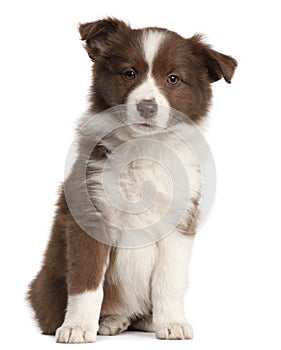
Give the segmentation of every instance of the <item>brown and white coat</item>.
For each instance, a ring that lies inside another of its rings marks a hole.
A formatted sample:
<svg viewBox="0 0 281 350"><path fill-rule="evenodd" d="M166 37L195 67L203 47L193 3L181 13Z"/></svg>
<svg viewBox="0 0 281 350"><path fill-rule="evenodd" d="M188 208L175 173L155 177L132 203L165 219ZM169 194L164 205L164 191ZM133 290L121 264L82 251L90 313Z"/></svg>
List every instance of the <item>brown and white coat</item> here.
<svg viewBox="0 0 281 350"><path fill-rule="evenodd" d="M182 159L190 177L190 199L188 216L180 227L176 227L168 236L148 246L131 249L120 248L116 242L105 244L87 235L75 221L69 209L63 187L61 188L51 235L41 270L31 284L28 296L43 334L56 334L56 341L67 343L94 342L97 334L117 334L131 327L147 331L154 331L159 339L187 339L192 337L192 330L186 319L184 311L184 296L188 281L188 268L194 236L201 182L200 171L189 154L185 154L175 140L167 139ZM200 36L196 35L186 40L174 32L158 28L132 29L122 21L109 18L104 20L80 25L81 38L86 42L86 49L93 62L93 82L90 99L91 106L84 120L110 108L124 104L128 106L130 122L140 123L142 118L136 105L143 101L178 110L198 124L206 116L211 100L211 83L223 77L229 84L237 64L233 58L216 52L203 42ZM103 192L94 190L100 186L99 170L114 147L114 142L107 141L97 147L91 155L88 172L88 186L99 215L110 218L112 213L106 204ZM123 175L122 184L125 195L137 197L139 188L144 178L149 178L160 186L164 197L169 197L169 187L152 165L143 161L138 166L138 173L132 165ZM114 137L122 143L136 137L138 129L125 129ZM75 188L76 183L75 171L79 171L80 162L76 162L68 179ZM159 123L165 128L169 116L162 114ZM161 203L156 203L155 212L151 211L151 216L161 212ZM83 152L83 138L80 137L79 152ZM83 212L83 205L77 197L83 215L87 216L87 211ZM154 119L160 117L156 109ZM105 228L96 226L102 233ZM124 216L120 220L130 220Z"/></svg>

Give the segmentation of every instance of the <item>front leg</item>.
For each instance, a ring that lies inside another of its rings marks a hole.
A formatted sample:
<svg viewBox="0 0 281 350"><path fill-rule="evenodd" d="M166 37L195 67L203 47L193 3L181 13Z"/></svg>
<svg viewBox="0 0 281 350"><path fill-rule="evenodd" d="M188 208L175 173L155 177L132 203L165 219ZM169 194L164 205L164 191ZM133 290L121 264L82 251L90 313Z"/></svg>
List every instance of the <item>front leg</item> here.
<svg viewBox="0 0 281 350"><path fill-rule="evenodd" d="M67 246L67 278L68 298L67 309L64 322L61 327L56 330L56 342L61 343L80 343L95 342L98 329L98 325L103 297L103 286L104 276L108 265L109 255L109 247L95 240L82 231L78 225L74 223L68 232Z"/></svg>
<svg viewBox="0 0 281 350"><path fill-rule="evenodd" d="M95 342L98 328L98 322L102 300L103 297L102 286L100 286L94 291L89 291L75 295L69 295L68 298L67 311L63 325L56 330L56 342L61 343L88 343Z"/></svg>
<svg viewBox="0 0 281 350"><path fill-rule="evenodd" d="M188 339L192 338L192 327L187 323L184 311L184 298L188 280L188 266L192 247L193 237L187 236L175 231L166 238L159 242L159 253L157 263L153 274L152 283L153 322L155 326L156 336L159 339Z"/></svg>

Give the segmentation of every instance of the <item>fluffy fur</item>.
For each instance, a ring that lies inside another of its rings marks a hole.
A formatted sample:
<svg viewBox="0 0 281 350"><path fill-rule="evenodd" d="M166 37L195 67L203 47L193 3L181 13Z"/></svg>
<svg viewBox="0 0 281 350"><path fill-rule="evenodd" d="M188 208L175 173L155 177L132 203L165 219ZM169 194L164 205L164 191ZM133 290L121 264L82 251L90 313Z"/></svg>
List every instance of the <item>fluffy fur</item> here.
<svg viewBox="0 0 281 350"><path fill-rule="evenodd" d="M107 227L99 226L100 221L91 222L92 214L83 210L84 202L74 193L81 214L89 225L94 227L101 238L106 234L112 239L111 244L106 244L87 235L75 221L69 209L63 187L60 191L53 228L41 270L31 284L28 296L43 334L56 334L56 341L66 343L94 342L97 334L110 335L117 334L129 328L155 332L158 339L192 339L192 330L184 315L184 295L188 281L188 268L195 229L201 185L200 169L191 153L184 150L176 137L169 135L164 139L177 154L189 175L190 196L187 200L187 214L169 235L161 240L155 232L155 243L134 249L117 248L121 243ZM169 108L174 108L191 118L197 124L206 116L211 100L211 83L223 77L229 84L237 64L232 57L216 52L197 35L187 40L173 32L158 28L132 29L125 23L116 19L109 18L80 25L81 38L86 42L85 47L93 63L93 80L90 99L91 104L87 114L80 123L109 108L123 104L128 106L128 121L135 124L119 130L98 144L91 154L87 170L87 185L95 210L94 217L134 227L141 221L148 224L157 219L170 199L171 187L169 181L157 166L146 160L134 160L124 171L120 179L120 188L127 199L134 201L139 198L139 190L144 180L148 179L152 181L161 195L147 213L135 216L117 213L107 200L103 188L101 172L108 157L119 146L144 134L152 134L154 140L163 140L163 133L153 133L153 129L141 115L139 103L153 103L153 119L165 129L169 119ZM75 189L80 185L75 174L79 171L81 164L77 160L67 181ZM79 148L78 152L83 153L86 141L78 131ZM161 156L164 162L168 158L165 152ZM142 150L138 149L136 156L142 155Z"/></svg>

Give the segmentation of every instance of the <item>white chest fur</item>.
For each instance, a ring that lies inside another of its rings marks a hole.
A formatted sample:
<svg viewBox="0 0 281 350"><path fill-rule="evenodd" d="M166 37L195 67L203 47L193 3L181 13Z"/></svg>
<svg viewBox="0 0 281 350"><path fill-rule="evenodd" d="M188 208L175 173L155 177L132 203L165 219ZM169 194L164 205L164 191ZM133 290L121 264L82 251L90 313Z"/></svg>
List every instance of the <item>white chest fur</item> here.
<svg viewBox="0 0 281 350"><path fill-rule="evenodd" d="M170 134L164 138L142 139L138 143L125 142L121 148L113 149L109 159L93 164L95 170L91 176L92 184L92 191L95 202L98 202L105 220L116 227L123 229L141 230L147 236L151 235L151 240L145 240L145 246L165 236L166 216L169 212L169 227L176 227L179 223L179 207L183 214L193 209L193 200L198 200L201 186L201 178L200 167L196 158L191 149L175 135ZM174 170L175 164L179 164L178 173ZM163 226L155 227L160 221ZM175 215L171 214L171 207ZM175 205L180 202L180 207ZM150 232L149 227L154 227ZM141 243L134 246L141 246Z"/></svg>

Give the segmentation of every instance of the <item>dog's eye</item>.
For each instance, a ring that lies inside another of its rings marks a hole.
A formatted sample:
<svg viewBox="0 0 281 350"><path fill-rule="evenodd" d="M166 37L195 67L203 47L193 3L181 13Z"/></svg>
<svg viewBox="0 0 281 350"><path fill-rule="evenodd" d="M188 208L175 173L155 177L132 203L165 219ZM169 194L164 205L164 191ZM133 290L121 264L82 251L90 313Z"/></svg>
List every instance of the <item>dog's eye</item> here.
<svg viewBox="0 0 281 350"><path fill-rule="evenodd" d="M125 80L134 80L136 76L136 74L134 70L129 70L127 71L122 74Z"/></svg>
<svg viewBox="0 0 281 350"><path fill-rule="evenodd" d="M172 74L172 75L169 76L167 80L169 84L177 85L175 84L177 84L179 80L178 76Z"/></svg>

